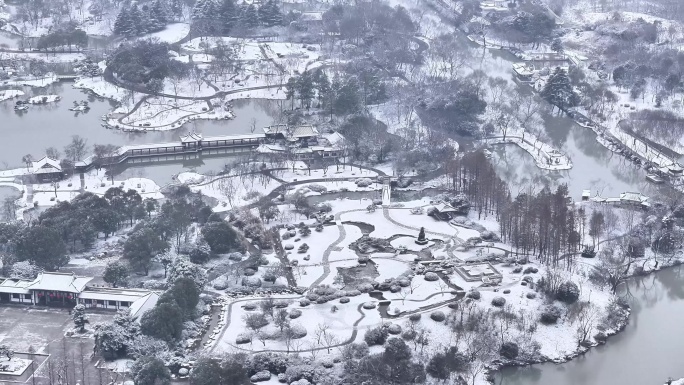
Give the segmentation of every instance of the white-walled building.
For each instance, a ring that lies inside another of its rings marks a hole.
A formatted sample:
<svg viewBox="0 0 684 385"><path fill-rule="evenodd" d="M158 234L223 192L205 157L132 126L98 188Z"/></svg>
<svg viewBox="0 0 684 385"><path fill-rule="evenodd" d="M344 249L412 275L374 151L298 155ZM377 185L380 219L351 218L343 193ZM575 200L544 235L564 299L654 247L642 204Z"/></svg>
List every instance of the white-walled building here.
<svg viewBox="0 0 684 385"><path fill-rule="evenodd" d="M7 279L0 278L0 303L21 303L34 305L70 307L82 302L87 308L109 309L116 310L129 308L132 315L139 315L155 305L159 297L158 293L142 289L124 289L93 286L86 286L94 278L77 276L72 273L46 272L39 274L35 280Z"/></svg>

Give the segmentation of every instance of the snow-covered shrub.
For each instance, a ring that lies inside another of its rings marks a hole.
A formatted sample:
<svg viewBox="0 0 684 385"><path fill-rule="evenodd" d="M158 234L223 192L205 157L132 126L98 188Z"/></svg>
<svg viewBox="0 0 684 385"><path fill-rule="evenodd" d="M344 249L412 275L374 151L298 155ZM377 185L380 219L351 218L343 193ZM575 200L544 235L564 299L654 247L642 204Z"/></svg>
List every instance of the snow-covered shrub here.
<svg viewBox="0 0 684 385"><path fill-rule="evenodd" d="M266 272L262 275L262 279L266 282L273 283L275 282L277 278L275 274L271 272Z"/></svg>
<svg viewBox="0 0 684 385"><path fill-rule="evenodd" d="M142 288L150 290L165 290L168 288L168 284L166 282L160 281L151 280L147 280L142 283Z"/></svg>
<svg viewBox="0 0 684 385"><path fill-rule="evenodd" d="M523 271L523 274L527 274L536 273L538 272L538 269L536 267L530 266Z"/></svg>
<svg viewBox="0 0 684 385"><path fill-rule="evenodd" d="M311 300L309 301L315 302L320 298L320 297L321 296L314 292L309 292L306 297L306 299Z"/></svg>
<svg viewBox="0 0 684 385"><path fill-rule="evenodd" d="M360 178L355 181L355 182L358 187L366 187L370 186L373 182L371 179L367 178Z"/></svg>
<svg viewBox="0 0 684 385"><path fill-rule="evenodd" d="M244 344L249 343L252 341L252 337L250 333L241 333L237 335L236 340L236 344Z"/></svg>
<svg viewBox="0 0 684 385"><path fill-rule="evenodd" d="M254 276L252 275L256 274L256 270L253 268L246 268L243 272L244 275L247 276Z"/></svg>
<svg viewBox="0 0 684 385"><path fill-rule="evenodd" d="M284 244L284 249L287 250L292 250L294 249L294 245L292 244L286 244L285 246Z"/></svg>
<svg viewBox="0 0 684 385"><path fill-rule="evenodd" d="M320 361L322 366L325 368L331 368L335 365L334 364L331 358L325 357L327 358L324 358Z"/></svg>
<svg viewBox="0 0 684 385"><path fill-rule="evenodd" d="M414 313L409 316L409 320L412 322L416 322L420 321L422 317L420 313Z"/></svg>
<svg viewBox="0 0 684 385"><path fill-rule="evenodd" d="M307 186L309 190L319 193L323 193L327 192L327 187L324 186L319 184L310 184ZM317 207L319 205L316 205L316 209Z"/></svg>
<svg viewBox="0 0 684 385"><path fill-rule="evenodd" d="M353 297L361 295L361 291L356 289L348 291L346 293L347 296Z"/></svg>
<svg viewBox="0 0 684 385"><path fill-rule="evenodd" d="M310 385L310 383L314 381L314 379L320 375L319 369L312 365L306 364L301 364L297 365L293 365L288 367L285 372L291 384L304 385ZM307 382L301 382L301 380L305 380Z"/></svg>
<svg viewBox="0 0 684 385"><path fill-rule="evenodd" d="M242 282L242 286L250 287L254 288L261 287L262 283L261 279L257 277L243 277Z"/></svg>
<svg viewBox="0 0 684 385"><path fill-rule="evenodd" d="M348 303L350 302L350 298L346 297L341 297L339 301L339 302L343 304Z"/></svg>
<svg viewBox="0 0 684 385"><path fill-rule="evenodd" d="M506 342L502 344L502 345L499 352L501 356L507 359L512 360L516 359L519 353L519 348L517 344L513 342Z"/></svg>
<svg viewBox="0 0 684 385"><path fill-rule="evenodd" d="M184 377L188 375L189 373L189 369L185 368L180 368L178 372L179 376Z"/></svg>
<svg viewBox="0 0 684 385"><path fill-rule="evenodd" d="M427 281L433 282L439 280L439 276L435 273L433 272L429 272L425 274L424 279Z"/></svg>
<svg viewBox="0 0 684 385"><path fill-rule="evenodd" d="M466 295L466 297L471 299L478 300L481 298L481 294L478 290L472 289Z"/></svg>
<svg viewBox="0 0 684 385"><path fill-rule="evenodd" d="M364 264L369 262L370 261L370 257L366 255L360 255L357 260L359 264Z"/></svg>
<svg viewBox="0 0 684 385"><path fill-rule="evenodd" d="M295 339L299 339L304 337L307 335L307 331L305 327L299 324L295 324L291 325L290 330L292 334L292 338Z"/></svg>
<svg viewBox="0 0 684 385"><path fill-rule="evenodd" d="M270 372L266 370L258 372L250 377L250 381L253 382L261 382L270 380L271 376Z"/></svg>
<svg viewBox="0 0 684 385"><path fill-rule="evenodd" d="M376 308L376 304L372 302L367 302L362 305L363 309L369 310L374 309Z"/></svg>
<svg viewBox="0 0 684 385"><path fill-rule="evenodd" d="M560 284L557 290L556 295L556 299L562 302L569 304L576 302L579 298L580 293L579 288L576 284L570 281L567 281L561 284Z"/></svg>
<svg viewBox="0 0 684 385"><path fill-rule="evenodd" d="M136 336L128 347L127 354L133 358L138 359L142 357L156 357L165 360L170 358L169 348L166 342L142 334Z"/></svg>
<svg viewBox="0 0 684 385"><path fill-rule="evenodd" d="M526 294L526 298L531 299L537 298L536 297L536 293L534 292L529 292Z"/></svg>
<svg viewBox="0 0 684 385"><path fill-rule="evenodd" d="M228 278L224 275L221 275L212 281L211 284L212 287L217 290L224 290L229 286L229 282Z"/></svg>
<svg viewBox="0 0 684 385"><path fill-rule="evenodd" d="M512 271L512 273L521 273L523 270L521 266L517 266L519 267L515 267Z"/></svg>
<svg viewBox="0 0 684 385"><path fill-rule="evenodd" d="M277 376L278 382L282 383L286 383L287 381L287 377L285 373L279 373Z"/></svg>
<svg viewBox="0 0 684 385"><path fill-rule="evenodd" d="M510 294L511 290L510 292L510 289L505 289L504 291L503 289L503 294Z"/></svg>
<svg viewBox="0 0 684 385"><path fill-rule="evenodd" d="M369 283L364 283L357 286L357 288L361 293L367 293L373 290L373 285Z"/></svg>
<svg viewBox="0 0 684 385"><path fill-rule="evenodd" d="M27 280L31 280L35 279L42 269L28 261L20 261L14 263L11 267L10 278Z"/></svg>
<svg viewBox="0 0 684 385"><path fill-rule="evenodd" d="M393 335L397 335L401 334L402 330L401 326L398 324L390 324L387 329L388 333Z"/></svg>
<svg viewBox="0 0 684 385"><path fill-rule="evenodd" d="M291 309L289 313L289 317L290 319L294 319L298 318L302 315L302 311L298 309Z"/></svg>
<svg viewBox="0 0 684 385"><path fill-rule="evenodd" d="M368 346L383 345L387 339L388 333L387 329L383 327L375 327L377 328L370 329L366 332L364 336L364 340Z"/></svg>
<svg viewBox="0 0 684 385"><path fill-rule="evenodd" d="M257 306L257 304L253 302L248 302L243 305L243 309L248 310L246 311L251 311L256 310Z"/></svg>
<svg viewBox="0 0 684 385"><path fill-rule="evenodd" d="M282 240L288 240L292 237L289 232L285 232L282 236Z"/></svg>
<svg viewBox="0 0 684 385"><path fill-rule="evenodd" d="M232 261L242 261L242 260L244 257L245 256L241 253L237 252L232 252L228 254L228 259Z"/></svg>
<svg viewBox="0 0 684 385"><path fill-rule="evenodd" d="M530 276L524 276L522 279L522 281L530 283L533 283L534 282L534 278Z"/></svg>
<svg viewBox="0 0 684 385"><path fill-rule="evenodd" d="M390 292L393 293L397 293L401 291L401 287L397 285L392 285L390 288Z"/></svg>
<svg viewBox="0 0 684 385"><path fill-rule="evenodd" d="M188 258L182 257L175 257L172 261L168 268L167 282L171 284L181 278L189 278L194 281L197 286L202 289L206 283L207 279L206 269L201 266L191 262Z"/></svg>
<svg viewBox="0 0 684 385"><path fill-rule="evenodd" d="M310 305L311 303L310 299L304 298L299 301L300 306L305 307Z"/></svg>
<svg viewBox="0 0 684 385"><path fill-rule="evenodd" d="M406 287L410 286L410 279L406 278L400 278L402 279L398 279L397 282L398 286L402 287Z"/></svg>
<svg viewBox="0 0 684 385"><path fill-rule="evenodd" d="M493 297L491 304L496 307L502 307L505 305L506 301L506 299L502 297L495 297L494 299Z"/></svg>
<svg viewBox="0 0 684 385"><path fill-rule="evenodd" d="M410 341L415 339L417 335L417 334L416 330L408 329L409 330L405 330L402 334L402 338L405 340Z"/></svg>
<svg viewBox="0 0 684 385"><path fill-rule="evenodd" d="M290 302L286 300L281 299L279 300L275 300L274 303L275 308L281 309L285 308L289 306Z"/></svg>
<svg viewBox="0 0 684 385"><path fill-rule="evenodd" d="M555 324L561 316L561 310L558 306L550 305L545 307L542 311L540 315L540 321L545 324Z"/></svg>
<svg viewBox="0 0 684 385"><path fill-rule="evenodd" d="M435 311L430 314L430 318L435 321L437 322L441 322L445 321L446 317L446 315L441 311Z"/></svg>

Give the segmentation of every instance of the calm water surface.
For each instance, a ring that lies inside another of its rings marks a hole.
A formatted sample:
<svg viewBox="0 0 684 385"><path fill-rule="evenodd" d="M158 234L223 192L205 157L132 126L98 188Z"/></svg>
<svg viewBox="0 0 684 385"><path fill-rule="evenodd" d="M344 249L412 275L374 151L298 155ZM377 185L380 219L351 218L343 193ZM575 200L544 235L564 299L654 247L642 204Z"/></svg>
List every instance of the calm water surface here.
<svg viewBox="0 0 684 385"><path fill-rule="evenodd" d="M496 385L662 385L669 376L675 378L684 377L684 336L681 332L681 327L684 323L684 267L673 267L645 277L631 280L623 293L632 305L632 314L625 330L617 335L609 338L607 344L591 349L587 354L562 364L543 364L522 368L512 368L506 369L496 376Z"/></svg>

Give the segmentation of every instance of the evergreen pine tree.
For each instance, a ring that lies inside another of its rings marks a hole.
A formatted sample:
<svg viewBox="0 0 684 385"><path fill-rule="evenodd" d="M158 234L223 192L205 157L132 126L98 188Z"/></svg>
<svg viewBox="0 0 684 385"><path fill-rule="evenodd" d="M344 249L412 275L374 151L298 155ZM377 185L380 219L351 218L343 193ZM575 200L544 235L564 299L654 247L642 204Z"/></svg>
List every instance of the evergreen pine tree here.
<svg viewBox="0 0 684 385"><path fill-rule="evenodd" d="M154 4L152 5L151 12L159 22L165 26L167 24L171 21L166 5L160 0L156 0Z"/></svg>
<svg viewBox="0 0 684 385"><path fill-rule="evenodd" d="M234 27L238 19L237 10L234 0L223 0L219 12L221 23L222 28L222 32L224 35L228 35Z"/></svg>
<svg viewBox="0 0 684 385"><path fill-rule="evenodd" d="M301 101L303 105L305 105L307 109L310 107L310 102L314 95L314 84L313 79L310 72L304 72L299 78L296 85L298 94Z"/></svg>
<svg viewBox="0 0 684 385"><path fill-rule="evenodd" d="M178 20L182 18L183 16L183 7L181 1L182 0L171 0L170 10L172 15L172 19Z"/></svg>
<svg viewBox="0 0 684 385"><path fill-rule="evenodd" d="M130 18L129 13L124 6L118 14L114 24L114 34L121 36L126 36L130 30L131 26L131 22Z"/></svg>
<svg viewBox="0 0 684 385"><path fill-rule="evenodd" d="M294 101L296 93L297 85L297 81L294 77L290 77L286 85L286 99L291 100L291 109L294 109Z"/></svg>
<svg viewBox="0 0 684 385"><path fill-rule="evenodd" d="M257 9L254 4L249 4L244 10L242 16L242 22L246 28L251 29L255 28L259 26L259 17Z"/></svg>
<svg viewBox="0 0 684 385"><path fill-rule="evenodd" d="M129 12L130 22L130 26L128 34L125 36L134 36L143 34L147 33L147 25L145 16L135 3L131 8Z"/></svg>
<svg viewBox="0 0 684 385"><path fill-rule="evenodd" d="M577 96L574 91L567 73L564 69L557 67L553 74L550 76L540 94L544 99L557 106L562 110L574 106L577 102Z"/></svg>

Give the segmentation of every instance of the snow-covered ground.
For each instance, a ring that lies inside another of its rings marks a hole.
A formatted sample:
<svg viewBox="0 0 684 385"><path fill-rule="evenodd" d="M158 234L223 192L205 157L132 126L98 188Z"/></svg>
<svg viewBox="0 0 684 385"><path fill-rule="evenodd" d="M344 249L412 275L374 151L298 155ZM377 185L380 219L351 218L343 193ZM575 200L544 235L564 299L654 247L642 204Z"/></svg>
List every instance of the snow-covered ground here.
<svg viewBox="0 0 684 385"><path fill-rule="evenodd" d="M57 75L53 74L48 74L42 77L26 76L20 77L2 81L0 85L7 86L22 86L41 87L45 87L58 81Z"/></svg>
<svg viewBox="0 0 684 385"><path fill-rule="evenodd" d="M232 176L210 177L195 173L187 172L178 174L177 178L179 182L188 184L192 191L199 192L207 196L218 200L218 204L212 209L217 212L222 212L251 203L279 186L280 183L270 178L265 179L259 178L259 174L254 174L243 176Z"/></svg>
<svg viewBox="0 0 684 385"><path fill-rule="evenodd" d="M56 102L60 100L62 98L58 95L38 95L28 99L29 104L44 104Z"/></svg>
<svg viewBox="0 0 684 385"><path fill-rule="evenodd" d="M23 96L24 92L20 90L15 90L12 89L8 90L0 91L0 102L8 100L17 97Z"/></svg>
<svg viewBox="0 0 684 385"><path fill-rule="evenodd" d="M162 42L173 44L181 40L186 37L189 33L190 29L190 25L187 23L174 23L166 26L164 30L144 35L137 39L157 39Z"/></svg>

